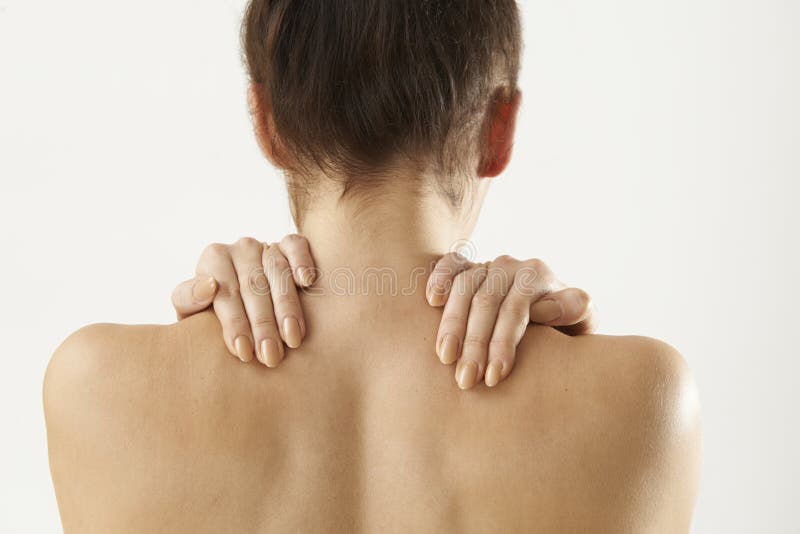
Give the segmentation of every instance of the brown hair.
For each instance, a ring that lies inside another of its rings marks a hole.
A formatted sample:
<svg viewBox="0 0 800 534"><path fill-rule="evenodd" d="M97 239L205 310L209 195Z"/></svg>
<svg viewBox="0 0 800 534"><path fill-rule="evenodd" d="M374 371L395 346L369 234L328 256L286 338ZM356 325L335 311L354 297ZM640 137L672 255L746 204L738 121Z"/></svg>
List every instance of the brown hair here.
<svg viewBox="0 0 800 534"><path fill-rule="evenodd" d="M473 146L494 88L500 85L515 89L520 65L521 32L518 8L515 0L251 0L243 24L243 45L246 64L262 105L271 110L279 143L274 143L283 161L302 166L312 165L346 178L346 190L358 176L377 179L399 159L450 177L458 173L460 147ZM451 197L458 195L453 182L444 186Z"/></svg>

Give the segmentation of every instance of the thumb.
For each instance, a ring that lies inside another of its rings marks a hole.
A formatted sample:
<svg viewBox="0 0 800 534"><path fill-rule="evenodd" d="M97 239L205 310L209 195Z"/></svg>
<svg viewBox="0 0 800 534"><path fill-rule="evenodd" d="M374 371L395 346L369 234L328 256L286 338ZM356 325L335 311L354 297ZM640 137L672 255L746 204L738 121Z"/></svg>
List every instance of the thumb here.
<svg viewBox="0 0 800 534"><path fill-rule="evenodd" d="M206 275L201 275L183 282L176 287L172 294L172 303L176 311L179 320L200 312L208 308L212 303L218 289L218 285L216 281L213 277Z"/></svg>

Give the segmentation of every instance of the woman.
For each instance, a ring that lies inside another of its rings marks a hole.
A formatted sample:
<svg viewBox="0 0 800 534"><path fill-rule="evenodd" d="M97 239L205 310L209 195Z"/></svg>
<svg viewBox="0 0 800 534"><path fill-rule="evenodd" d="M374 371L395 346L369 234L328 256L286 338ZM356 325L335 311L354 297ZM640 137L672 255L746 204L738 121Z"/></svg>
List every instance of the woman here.
<svg viewBox="0 0 800 534"><path fill-rule="evenodd" d="M248 240L239 245L236 274L224 260L210 269L220 281L237 277L242 299L223 282L214 308L227 328L224 339L217 316L207 310L169 327L94 325L72 335L54 354L45 381L45 401L52 470L65 532L687 532L691 517L699 462L698 410L692 380L680 356L669 346L648 338L570 337L546 326L527 326L531 310L541 295L543 266L506 259L465 269L449 292L429 291L424 281L434 262L471 233L490 180L503 172L510 158L520 95L516 85L521 45L517 5L512 1L253 0L245 18L244 46L252 83L250 97L256 136L266 157L285 172L293 216L311 244L319 273L310 293L299 295L305 317L276 308L282 328L276 330L270 310L244 309L265 286L258 275L263 247ZM264 266L279 304L291 303L291 284L273 285L284 271L277 247L268 247ZM481 387L467 393L442 383L447 369L432 360L434 343L443 362L458 360L456 379L463 390L484 378L491 385L505 382L488 396ZM294 348L276 373L258 365L235 365L225 352L275 365L283 359L279 334ZM444 316L425 302L448 297ZM246 330L245 317L252 319L255 334Z"/></svg>
<svg viewBox="0 0 800 534"><path fill-rule="evenodd" d="M185 318L213 306L231 354L248 364L254 357L269 368L278 367L285 354L285 347L298 348L307 330L295 285L310 294L317 290L312 285L319 276L306 238L293 233L271 247L252 238L243 238L232 245L213 244L206 248L198 263L195 277L178 285L173 292L172 300L179 318ZM529 323L553 326L570 336L594 332L595 320L590 298L583 290L565 287L540 259L523 262L504 256L484 265L475 265L457 251L439 259L433 267L425 287L425 298L432 307L445 307L434 347L442 363L449 365L459 360L465 337L491 333L492 339L508 341L505 353L492 354L508 358L502 362L505 372L501 372L497 361L487 369L486 386L495 386L513 370L514 352ZM388 271L389 280L380 280L373 270L366 272L366 290L398 290L395 272ZM490 352L488 339L476 362L479 370L474 380L464 381L461 373L456 372L456 379L461 389L468 389L481 380ZM493 297L487 306L472 306L473 301L485 294ZM355 282L354 273L340 272L351 287ZM408 291L421 280L408 280ZM386 281L395 287L377 287ZM517 307L502 304L517 301Z"/></svg>

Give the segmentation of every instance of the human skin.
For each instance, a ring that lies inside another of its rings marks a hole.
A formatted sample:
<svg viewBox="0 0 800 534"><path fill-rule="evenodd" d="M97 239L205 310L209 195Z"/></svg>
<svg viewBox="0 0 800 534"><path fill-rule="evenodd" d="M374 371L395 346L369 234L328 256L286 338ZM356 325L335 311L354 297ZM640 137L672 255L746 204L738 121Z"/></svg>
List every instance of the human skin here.
<svg viewBox="0 0 800 534"><path fill-rule="evenodd" d="M315 283L320 292L299 295L307 322L314 325L300 347L292 350L277 373L257 364L243 365L229 357L217 317L207 311L170 326L93 325L71 335L54 354L45 377L44 394L51 468L65 532L604 532L669 533L688 531L696 490L700 453L699 407L692 377L678 352L662 342L642 337L566 336L549 327L528 326L515 352L516 370L489 395L482 384L464 393L451 381L451 371L436 361L434 343L443 312L428 306L423 283L408 292L381 294L357 283L346 293L336 292L329 277ZM407 280L445 253L452 242L471 234L489 178L500 175L510 157L518 100L508 108L486 110L492 135L475 157L475 195L457 211L431 190L416 188L423 180L398 172L396 182L382 186L381 196L343 199L337 185L320 179L314 200L303 215L302 229L313 247L318 268L326 274L342 267L359 274L377 266L390 267L400 280ZM461 371L491 344L491 335L465 336ZM256 133L266 156L271 159L268 109L255 109ZM498 296L487 292L473 302L483 310Z"/></svg>
<svg viewBox="0 0 800 534"><path fill-rule="evenodd" d="M430 347L440 315L418 294L389 302L347 297L302 297L308 320L317 326L276 372L255 364L244 365L228 357L216 316L207 311L170 327L94 325L71 336L52 359L44 389L52 472L65 532L609 532L687 532L699 465L699 434L696 396L690 375L674 349L648 338L585 336L571 338L545 327L530 327L519 348L515 373L489 394L483 384L466 393L455 387L449 369L438 363Z"/></svg>
<svg viewBox="0 0 800 534"><path fill-rule="evenodd" d="M443 311L427 305L424 284L411 295L300 294L307 321L314 325L300 348L291 350L278 371L230 359L217 318L208 311L171 326L95 325L72 335L55 353L45 381L45 403L52 471L65 532L291 532L295 531L470 532L680 532L688 530L699 463L698 407L691 377L676 351L654 339L593 336L568 337L546 327L529 327L516 351L516 370L490 396L482 384L465 393L453 384L450 370L438 363L433 344ZM430 259L401 254L396 250L375 251L373 245L362 259L321 246L318 254L323 272L333 265L348 265L357 273L379 256L391 258L401 281Z"/></svg>
<svg viewBox="0 0 800 534"><path fill-rule="evenodd" d="M580 335L595 332L596 319L589 295L581 289L570 288L557 279L545 263L537 259L520 261L505 255L483 264L472 263L458 253L450 253L438 259L425 283L426 300L432 306L445 308L434 346L440 359L446 366L459 362L455 369L462 370L460 360L466 336L491 336L493 341L479 354L472 354L478 369L476 374L455 373L460 387L467 389L484 378L487 385L495 386L513 370L515 349L529 323L553 326L570 335ZM320 274L316 268L308 241L302 235L292 234L271 245L249 238L242 238L232 245L212 244L205 249L198 262L195 277L178 285L173 292L172 299L178 318L182 319L205 310L212 306L221 324L225 341L231 353L247 364L255 357L269 368L277 367L285 355L284 343L291 348L299 347L308 328L298 298L298 290L314 291L313 282ZM472 301L481 298L490 290L498 296L488 301L489 306L472 306ZM419 284L422 278L418 277L409 283Z"/></svg>

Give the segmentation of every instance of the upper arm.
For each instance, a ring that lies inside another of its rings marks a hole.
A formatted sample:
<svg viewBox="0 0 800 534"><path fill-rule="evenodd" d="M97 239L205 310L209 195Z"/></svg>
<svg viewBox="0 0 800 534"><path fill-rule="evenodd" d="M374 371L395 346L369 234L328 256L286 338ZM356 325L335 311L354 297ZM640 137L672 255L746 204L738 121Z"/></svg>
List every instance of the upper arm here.
<svg viewBox="0 0 800 534"><path fill-rule="evenodd" d="M147 417L152 410L148 403L147 389L152 382L153 350L163 336L159 327L135 327L112 325L91 325L72 334L58 347L51 359L44 378L43 397L51 472L65 532L81 532L122 531L119 522L125 520L118 504L125 502L124 492L135 486L135 459L131 455L134 443L148 435Z"/></svg>
<svg viewBox="0 0 800 534"><path fill-rule="evenodd" d="M609 474L610 484L627 503L627 517L621 519L635 531L645 533L688 532L694 507L700 467L700 425L698 397L694 381L687 365L679 353L668 344L648 338L630 337L620 339L618 366L621 380L609 380L609 405L619 424L611 441L615 450L607 451L616 461L618 472Z"/></svg>
<svg viewBox="0 0 800 534"><path fill-rule="evenodd" d="M88 490L87 498L91 498L91 487L80 474L81 470L91 473L87 461L92 452L96 429L89 421L95 383L100 380L104 363L103 348L107 335L107 327L100 325L92 325L83 328L72 334L58 347L51 358L45 374L43 388L43 402L47 433L50 468L65 532L80 531L88 527L91 521L81 510L82 500L80 495Z"/></svg>

